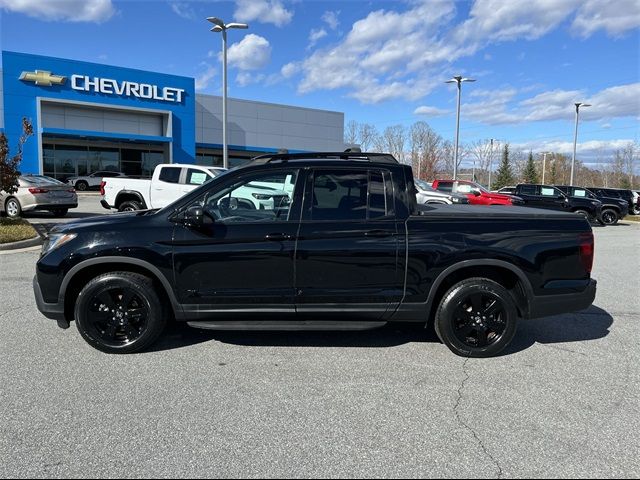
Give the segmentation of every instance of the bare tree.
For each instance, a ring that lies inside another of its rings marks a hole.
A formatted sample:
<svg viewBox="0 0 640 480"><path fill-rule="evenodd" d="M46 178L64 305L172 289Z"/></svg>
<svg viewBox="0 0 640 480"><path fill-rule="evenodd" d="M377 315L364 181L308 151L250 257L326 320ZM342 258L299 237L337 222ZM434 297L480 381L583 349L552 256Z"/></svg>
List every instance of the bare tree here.
<svg viewBox="0 0 640 480"><path fill-rule="evenodd" d="M352 145L359 144L359 135L360 125L356 120L351 120L346 124L344 132L344 143Z"/></svg>
<svg viewBox="0 0 640 480"><path fill-rule="evenodd" d="M475 172L477 181L486 185L488 182L488 172L490 167L492 151L492 145L490 140L485 139L483 140L478 140L468 145L467 150L469 154L475 161Z"/></svg>
<svg viewBox="0 0 640 480"><path fill-rule="evenodd" d="M406 134L405 127L400 124L386 127L382 134L375 139L375 146L378 151L392 154L400 163L405 163L405 152Z"/></svg>
<svg viewBox="0 0 640 480"><path fill-rule="evenodd" d="M635 163L637 159L638 146L638 142L629 142L622 150L621 154L625 172L626 176L625 182L628 186L626 187L632 189L634 186L634 177Z"/></svg>
<svg viewBox="0 0 640 480"><path fill-rule="evenodd" d="M371 124L365 123L360 126L359 133L359 140L361 147L363 151L368 151L375 144L375 140L379 135L377 130L375 126Z"/></svg>

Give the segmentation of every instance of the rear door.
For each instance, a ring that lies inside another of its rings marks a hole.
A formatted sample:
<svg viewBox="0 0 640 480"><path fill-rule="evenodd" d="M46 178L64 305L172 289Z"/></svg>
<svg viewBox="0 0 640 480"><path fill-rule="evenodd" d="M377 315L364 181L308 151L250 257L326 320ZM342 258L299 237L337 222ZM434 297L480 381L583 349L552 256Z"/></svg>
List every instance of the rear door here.
<svg viewBox="0 0 640 480"><path fill-rule="evenodd" d="M151 182L151 190L150 194L151 200L151 204L150 208L162 208L168 205L177 199L184 195L183 189L184 185L180 182L184 182L183 177L184 168L177 166L163 166L161 169L157 179L155 177Z"/></svg>
<svg viewBox="0 0 640 480"><path fill-rule="evenodd" d="M403 293L404 272L399 258L398 231L405 226L396 221L391 171L380 168L346 168L315 168L310 171L306 183L302 217L296 250L296 308L299 317L326 319L347 319L382 320L388 311L399 303Z"/></svg>

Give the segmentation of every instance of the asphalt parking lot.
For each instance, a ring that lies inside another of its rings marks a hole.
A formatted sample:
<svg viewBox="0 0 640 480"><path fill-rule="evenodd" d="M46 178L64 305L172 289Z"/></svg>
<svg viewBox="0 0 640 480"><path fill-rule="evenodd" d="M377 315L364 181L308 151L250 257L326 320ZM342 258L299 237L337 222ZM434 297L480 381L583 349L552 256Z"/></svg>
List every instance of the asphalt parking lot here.
<svg viewBox="0 0 640 480"><path fill-rule="evenodd" d="M73 327L65 332L37 312L31 287L38 251L0 255L0 360L0 477L362 477L588 477L631 478L640 476L640 296L638 290L640 270L640 225L624 225L596 229L596 255L593 276L600 281L595 305L585 312L523 322L514 343L502 357L469 361L453 355L431 335L419 330L390 328L360 333L262 333L208 332L173 326L151 352L127 356L108 356L90 348Z"/></svg>

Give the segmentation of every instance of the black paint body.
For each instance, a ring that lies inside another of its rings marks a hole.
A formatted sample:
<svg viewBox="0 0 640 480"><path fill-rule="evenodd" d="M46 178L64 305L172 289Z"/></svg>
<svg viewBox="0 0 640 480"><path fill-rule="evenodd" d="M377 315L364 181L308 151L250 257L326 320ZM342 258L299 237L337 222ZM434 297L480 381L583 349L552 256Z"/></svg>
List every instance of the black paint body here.
<svg viewBox="0 0 640 480"><path fill-rule="evenodd" d="M588 308L595 296L595 283L580 256L582 241L592 233L587 221L576 215L527 208L458 206L454 205L417 206L410 167L398 164L339 160L293 160L286 162L247 166L220 176L162 210L119 214L87 219L57 227L54 233L75 233L78 237L38 260L34 288L39 310L63 324L72 319L75 296L91 277L106 271L129 270L143 273L154 279L163 296L169 300L177 320L190 321L253 319L353 321L427 321L447 282L464 275L500 277L509 283L522 317L536 317ZM286 168L299 168L289 222L228 224L215 222L195 228L185 225L183 213L204 191L224 188L240 176L262 169ZM315 221L310 219L310 180L317 169L380 169L388 179L393 214L372 220Z"/></svg>

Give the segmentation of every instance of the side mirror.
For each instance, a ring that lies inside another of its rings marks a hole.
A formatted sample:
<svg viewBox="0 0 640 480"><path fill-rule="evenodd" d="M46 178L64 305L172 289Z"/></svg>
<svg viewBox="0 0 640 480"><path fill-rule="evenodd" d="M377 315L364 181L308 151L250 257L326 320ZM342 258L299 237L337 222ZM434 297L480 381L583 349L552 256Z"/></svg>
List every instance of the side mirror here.
<svg viewBox="0 0 640 480"><path fill-rule="evenodd" d="M198 228L202 227L203 223L203 209L200 205L195 205L190 207L185 211L184 218L184 225L188 227L193 227Z"/></svg>
<svg viewBox="0 0 640 480"><path fill-rule="evenodd" d="M476 188L477 189L472 189L472 191L470 192L472 192L474 196L480 196L481 194L480 190Z"/></svg>

